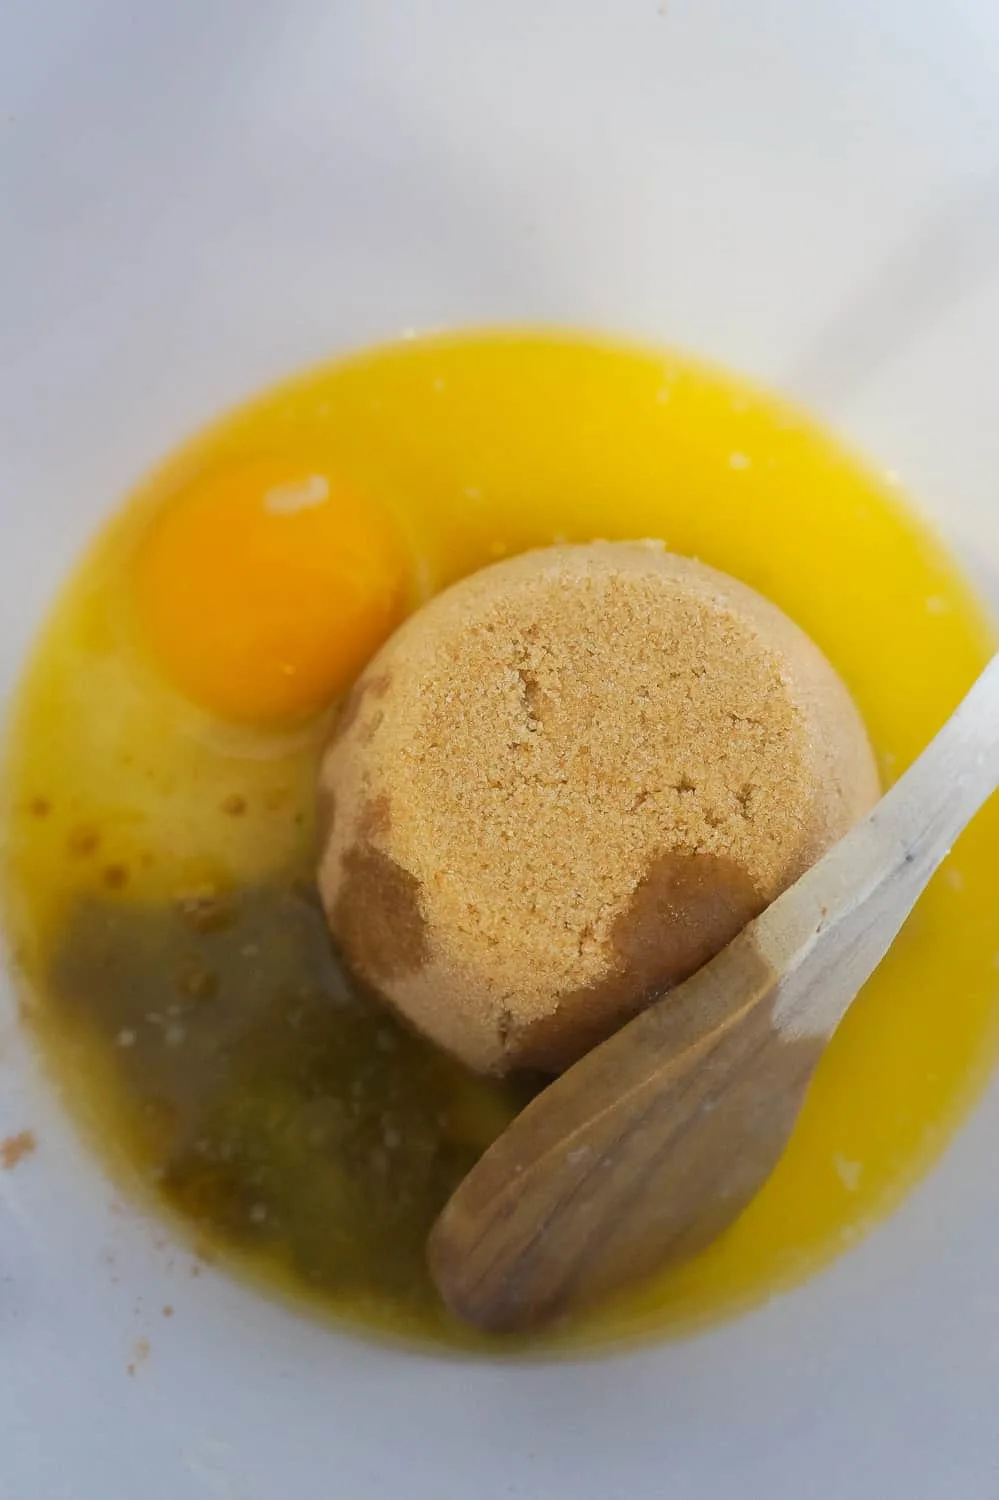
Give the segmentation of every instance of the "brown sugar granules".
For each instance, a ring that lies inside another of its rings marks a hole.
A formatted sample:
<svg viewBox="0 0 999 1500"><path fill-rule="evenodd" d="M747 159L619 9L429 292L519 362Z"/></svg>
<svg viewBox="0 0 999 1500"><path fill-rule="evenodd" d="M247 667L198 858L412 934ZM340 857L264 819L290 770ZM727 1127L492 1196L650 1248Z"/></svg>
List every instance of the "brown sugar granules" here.
<svg viewBox="0 0 999 1500"><path fill-rule="evenodd" d="M777 608L732 578L648 543L602 543L534 552L483 570L438 596L391 637L356 685L325 756L320 775L321 889L332 932L358 978L443 1047L477 1069L562 1068L638 1011L649 998L696 970L819 857L877 798L879 781L865 730L846 689L818 648Z"/></svg>
<svg viewBox="0 0 999 1500"><path fill-rule="evenodd" d="M1 1141L0 1142L0 1169L11 1170L18 1165L27 1156L33 1153L36 1149L37 1143L33 1131L24 1130Z"/></svg>

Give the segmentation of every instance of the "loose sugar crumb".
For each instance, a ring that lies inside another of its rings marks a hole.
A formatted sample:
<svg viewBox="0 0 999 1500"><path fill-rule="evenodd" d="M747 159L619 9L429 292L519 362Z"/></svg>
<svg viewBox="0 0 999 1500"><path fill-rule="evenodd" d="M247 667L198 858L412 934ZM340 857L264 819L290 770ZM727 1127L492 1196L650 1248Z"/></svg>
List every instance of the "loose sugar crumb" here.
<svg viewBox="0 0 999 1500"><path fill-rule="evenodd" d="M11 1170L18 1166L26 1157L34 1153L37 1148L37 1142L34 1133L29 1130L23 1130L0 1141L0 1167L4 1170Z"/></svg>

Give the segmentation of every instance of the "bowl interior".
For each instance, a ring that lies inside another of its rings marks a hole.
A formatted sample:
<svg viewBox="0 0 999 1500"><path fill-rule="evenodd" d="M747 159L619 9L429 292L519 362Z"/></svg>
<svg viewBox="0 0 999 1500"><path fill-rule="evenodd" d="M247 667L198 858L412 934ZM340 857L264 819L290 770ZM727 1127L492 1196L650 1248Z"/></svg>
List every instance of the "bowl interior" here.
<svg viewBox="0 0 999 1500"><path fill-rule="evenodd" d="M47 0L0 21L0 319L7 356L0 364L0 685L6 695L51 591L94 524L147 465L207 417L299 365L403 330L502 321L579 324L687 347L789 391L902 479L999 603L999 433L992 407L999 380L999 14L984 0L881 4L650 0L424 0L407 7L315 0L220 0L138 8L116 0ZM999 1311L993 1248L999 1227L992 1144L999 1126L999 1091L992 1089L937 1171L873 1237L812 1283L745 1319L691 1340L589 1364L520 1366L426 1359L341 1338L192 1263L160 1228L121 1204L61 1112L20 1034L10 986L0 992L0 1135L32 1128L36 1154L0 1178L0 1382L7 1416L0 1485L47 1500L126 1496L325 1497L333 1479L351 1496L575 1495L752 1493L868 1496L984 1493L996 1459L992 1405Z"/></svg>

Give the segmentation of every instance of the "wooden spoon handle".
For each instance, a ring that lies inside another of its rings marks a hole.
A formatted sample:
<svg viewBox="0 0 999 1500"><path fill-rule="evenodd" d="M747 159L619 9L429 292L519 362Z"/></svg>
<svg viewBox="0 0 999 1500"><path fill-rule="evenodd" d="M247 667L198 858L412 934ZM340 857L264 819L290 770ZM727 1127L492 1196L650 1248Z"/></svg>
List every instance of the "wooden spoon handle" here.
<svg viewBox="0 0 999 1500"><path fill-rule="evenodd" d="M999 785L999 657L995 657L939 735L871 813L816 866L761 916L752 928L759 951L783 979L773 1021L789 1037L829 1037L856 994L885 955L914 904L962 830Z"/></svg>

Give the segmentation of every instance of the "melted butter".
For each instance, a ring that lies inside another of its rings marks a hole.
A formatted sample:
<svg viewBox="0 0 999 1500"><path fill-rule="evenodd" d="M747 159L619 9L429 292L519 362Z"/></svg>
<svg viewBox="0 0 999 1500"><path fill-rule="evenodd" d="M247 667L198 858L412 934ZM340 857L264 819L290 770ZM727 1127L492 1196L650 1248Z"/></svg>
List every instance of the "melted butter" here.
<svg viewBox="0 0 999 1500"><path fill-rule="evenodd" d="M229 728L183 702L146 665L129 610L130 563L143 528L189 474L254 452L328 451L346 478L388 505L408 539L423 594L500 556L550 541L653 536L746 580L788 611L822 646L854 692L890 782L938 729L992 652L992 637L976 603L944 551L892 492L800 413L743 384L676 357L562 337L492 335L409 342L306 374L216 425L160 468L105 529L58 603L24 678L7 752L6 911L41 1044L71 1103L120 1171L180 1216L202 1240L265 1282L358 1325L411 1337L468 1341L437 1308L422 1269L422 1233L449 1187L522 1102L525 1091L472 1079L345 994L304 907L284 912L312 858L314 770L325 722L283 736ZM740 1222L696 1260L572 1321L543 1342L568 1347L678 1332L729 1315L802 1280L876 1224L937 1157L992 1068L999 1043L994 874L999 808L991 806L969 830L827 1051L785 1159ZM233 912L220 929L198 919L220 895ZM259 977L250 1004L238 976L243 962Z"/></svg>

